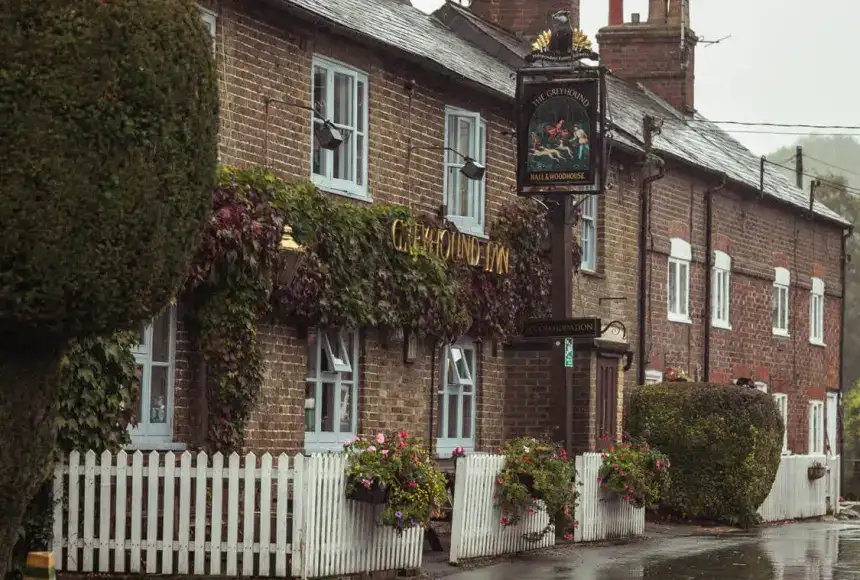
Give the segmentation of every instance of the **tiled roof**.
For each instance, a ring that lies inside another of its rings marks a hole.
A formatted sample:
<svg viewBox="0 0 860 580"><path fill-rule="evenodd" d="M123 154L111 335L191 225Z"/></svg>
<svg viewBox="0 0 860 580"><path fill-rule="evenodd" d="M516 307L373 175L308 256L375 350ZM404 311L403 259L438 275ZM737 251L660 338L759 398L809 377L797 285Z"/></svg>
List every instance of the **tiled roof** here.
<svg viewBox="0 0 860 580"><path fill-rule="evenodd" d="M459 76L490 89L505 98L512 99L515 93L514 69L460 38L437 19L400 0L278 0L284 4L299 8L336 25L390 46L411 55L433 62ZM760 186L760 159L725 132L699 115L694 115L695 122L687 122L681 114L659 98L641 87L611 76L608 80L608 116L615 129L615 140L641 150L642 146L642 118L647 114L664 119L662 133L653 140L654 148L693 165L715 172L724 173L729 179L755 189ZM808 196L780 172L766 164L764 194L803 209L808 207ZM481 29L514 52L516 48L509 34L483 22ZM851 223L819 202L815 202L815 213L846 225ZM468 16L474 21L480 21L473 15Z"/></svg>

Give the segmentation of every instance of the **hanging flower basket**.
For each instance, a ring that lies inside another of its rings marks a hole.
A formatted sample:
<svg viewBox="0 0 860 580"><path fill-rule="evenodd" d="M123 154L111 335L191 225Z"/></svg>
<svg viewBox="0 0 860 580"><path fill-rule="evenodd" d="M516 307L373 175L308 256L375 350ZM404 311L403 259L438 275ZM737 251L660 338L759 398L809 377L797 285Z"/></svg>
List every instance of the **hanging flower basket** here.
<svg viewBox="0 0 860 580"><path fill-rule="evenodd" d="M374 481L369 482L369 485L361 481L352 481L347 486L346 497L350 500L375 505L386 504L388 496L387 489L378 482Z"/></svg>
<svg viewBox="0 0 860 580"><path fill-rule="evenodd" d="M826 473L826 467L820 463L816 463L809 467L808 468L808 480L813 481L820 479L824 477Z"/></svg>

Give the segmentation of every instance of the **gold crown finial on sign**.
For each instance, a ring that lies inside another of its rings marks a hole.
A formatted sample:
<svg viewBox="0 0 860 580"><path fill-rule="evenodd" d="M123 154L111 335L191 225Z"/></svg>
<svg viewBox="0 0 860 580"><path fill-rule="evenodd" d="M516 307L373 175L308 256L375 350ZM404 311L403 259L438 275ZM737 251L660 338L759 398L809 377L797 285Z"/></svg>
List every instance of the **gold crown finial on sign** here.
<svg viewBox="0 0 860 580"><path fill-rule="evenodd" d="M577 28L573 31L571 48L573 52L589 52L592 48L592 43L586 34ZM538 35L531 48L535 52L547 52L550 46L550 42L552 37L552 30L545 30Z"/></svg>

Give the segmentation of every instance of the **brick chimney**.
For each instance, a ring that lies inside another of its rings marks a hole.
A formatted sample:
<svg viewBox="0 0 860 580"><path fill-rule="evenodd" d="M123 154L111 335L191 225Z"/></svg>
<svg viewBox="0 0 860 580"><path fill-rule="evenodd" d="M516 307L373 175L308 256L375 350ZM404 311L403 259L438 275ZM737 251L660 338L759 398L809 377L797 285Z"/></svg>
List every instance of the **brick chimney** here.
<svg viewBox="0 0 860 580"><path fill-rule="evenodd" d="M484 19L510 31L527 40L531 41L542 31L550 27L551 14L561 10L568 10L571 14L571 22L574 28L579 28L579 8L580 0L471 0L471 6L469 0L452 0L469 7L472 12Z"/></svg>
<svg viewBox="0 0 860 580"><path fill-rule="evenodd" d="M624 22L624 0L610 0L609 11L609 25L601 29L597 35L602 64L608 67L619 77L630 82L638 82L668 102L682 113L691 113L694 107L694 57L697 38L690 28L689 0L649 0L649 11L647 22Z"/></svg>

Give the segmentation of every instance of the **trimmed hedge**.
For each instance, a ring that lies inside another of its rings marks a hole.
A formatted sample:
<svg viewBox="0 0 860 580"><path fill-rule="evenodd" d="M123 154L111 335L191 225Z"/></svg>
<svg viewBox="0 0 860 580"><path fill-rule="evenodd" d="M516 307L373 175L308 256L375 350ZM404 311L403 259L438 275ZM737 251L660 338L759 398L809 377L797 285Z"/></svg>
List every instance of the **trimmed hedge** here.
<svg viewBox="0 0 860 580"><path fill-rule="evenodd" d="M735 386L672 382L638 387L631 396L628 418L628 430L631 437L643 439L669 457L671 464L668 490L662 501L663 507L680 516L727 522L734 525L749 526L758 520L756 512L771 490L780 462L783 433L782 420L771 397L755 389Z"/></svg>
<svg viewBox="0 0 860 580"><path fill-rule="evenodd" d="M209 210L217 163L218 95L211 39L192 0L45 0L37 2L1 0L0 5L0 271L0 338L15 344L63 341L131 329L169 302L183 282Z"/></svg>

